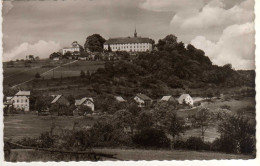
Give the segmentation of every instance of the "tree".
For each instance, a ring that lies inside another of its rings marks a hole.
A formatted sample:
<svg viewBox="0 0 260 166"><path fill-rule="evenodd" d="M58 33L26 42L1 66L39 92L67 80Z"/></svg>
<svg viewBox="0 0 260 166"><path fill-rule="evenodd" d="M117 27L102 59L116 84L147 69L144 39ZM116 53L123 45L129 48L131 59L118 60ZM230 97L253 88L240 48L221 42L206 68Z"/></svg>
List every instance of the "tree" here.
<svg viewBox="0 0 260 166"><path fill-rule="evenodd" d="M101 35L97 34L93 34L93 35L87 37L86 40L85 45L84 43L85 50L88 50L92 52L102 52L103 50L103 45L105 42L106 41Z"/></svg>
<svg viewBox="0 0 260 166"><path fill-rule="evenodd" d="M67 51L62 57L66 59L69 59L69 57L72 57L72 53L69 51Z"/></svg>
<svg viewBox="0 0 260 166"><path fill-rule="evenodd" d="M112 50L109 44L108 46L108 52L112 52Z"/></svg>
<svg viewBox="0 0 260 166"><path fill-rule="evenodd" d="M53 52L49 57L49 59L53 59L57 57L58 58L62 57L62 54L59 52Z"/></svg>
<svg viewBox="0 0 260 166"><path fill-rule="evenodd" d="M45 97L41 96L37 96L35 102L34 109L39 112L41 112L47 110L49 108L52 98L49 96L43 96Z"/></svg>
<svg viewBox="0 0 260 166"><path fill-rule="evenodd" d="M41 77L39 73L38 72L35 74L35 78L40 78Z"/></svg>
<svg viewBox="0 0 260 166"><path fill-rule="evenodd" d="M86 77L85 76L85 72L82 70L81 69L80 76L82 78Z"/></svg>
<svg viewBox="0 0 260 166"><path fill-rule="evenodd" d="M193 125L200 127L202 140L204 141L205 131L207 130L211 123L213 119L212 117L212 113L206 108L201 108L203 109L198 110L196 114L190 117L194 120L193 122L194 124Z"/></svg>
<svg viewBox="0 0 260 166"><path fill-rule="evenodd" d="M133 126L135 121L134 120L134 116L129 111L125 110L120 110L116 112L115 111L115 115L114 113L112 120L112 123L114 127L114 128L121 129L127 128L130 127L131 131L132 134L133 130Z"/></svg>
<svg viewBox="0 0 260 166"><path fill-rule="evenodd" d="M69 100L70 105L74 105L75 101L74 95L73 97L71 94L67 97L68 102Z"/></svg>
<svg viewBox="0 0 260 166"><path fill-rule="evenodd" d="M90 107L83 105L79 107L79 112L83 115L89 114L93 113Z"/></svg>
<svg viewBox="0 0 260 166"><path fill-rule="evenodd" d="M239 115L229 115L220 123L218 127L218 131L221 135L219 140L220 150L227 152L244 153L252 153L255 151L256 145L255 146L256 141L255 139L256 129L254 124L250 123L249 119L243 116Z"/></svg>

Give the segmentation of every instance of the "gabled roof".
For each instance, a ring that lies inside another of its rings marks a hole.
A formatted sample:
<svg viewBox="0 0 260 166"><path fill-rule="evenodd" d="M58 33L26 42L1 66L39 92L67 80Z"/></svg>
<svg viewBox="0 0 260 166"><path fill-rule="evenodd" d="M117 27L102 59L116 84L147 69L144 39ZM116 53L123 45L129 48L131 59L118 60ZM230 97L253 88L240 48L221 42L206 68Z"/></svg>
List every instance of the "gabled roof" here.
<svg viewBox="0 0 260 166"><path fill-rule="evenodd" d="M135 95L143 100L147 100L145 101L150 100L150 101L153 100L149 97L141 93L137 93L139 94Z"/></svg>
<svg viewBox="0 0 260 166"><path fill-rule="evenodd" d="M115 96L115 99L120 102L126 102L125 98L124 100L123 97L119 96Z"/></svg>
<svg viewBox="0 0 260 166"><path fill-rule="evenodd" d="M192 97L188 94L182 94L179 98L178 100L180 101L184 101L182 100L185 99L188 97Z"/></svg>
<svg viewBox="0 0 260 166"><path fill-rule="evenodd" d="M6 98L7 102L8 101L12 99L14 97L9 96L7 97Z"/></svg>
<svg viewBox="0 0 260 166"><path fill-rule="evenodd" d="M121 44L136 43L152 43L152 40L148 38L136 37L122 37L118 38L111 38L107 40L104 44Z"/></svg>
<svg viewBox="0 0 260 166"><path fill-rule="evenodd" d="M16 93L15 96L30 96L30 91L20 91Z"/></svg>
<svg viewBox="0 0 260 166"><path fill-rule="evenodd" d="M53 100L51 103L52 104L56 103L60 98L62 95L57 95Z"/></svg>
<svg viewBox="0 0 260 166"><path fill-rule="evenodd" d="M163 96L161 100L163 101L167 101L173 96L170 95L168 96Z"/></svg>
<svg viewBox="0 0 260 166"><path fill-rule="evenodd" d="M81 105L87 100L91 101L93 103L94 102L93 98L83 97L85 98L83 98L79 100L75 100L75 105Z"/></svg>

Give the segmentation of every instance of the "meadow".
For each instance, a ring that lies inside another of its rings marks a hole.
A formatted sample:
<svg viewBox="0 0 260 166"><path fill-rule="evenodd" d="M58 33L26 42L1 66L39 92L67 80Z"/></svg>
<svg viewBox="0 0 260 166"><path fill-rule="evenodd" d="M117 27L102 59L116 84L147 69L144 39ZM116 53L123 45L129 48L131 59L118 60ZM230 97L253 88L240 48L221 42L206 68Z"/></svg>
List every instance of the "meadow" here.
<svg viewBox="0 0 260 166"><path fill-rule="evenodd" d="M13 86L24 82L29 81L35 78L35 74L37 73L41 74L41 77L45 79L51 79L52 77L57 78L63 77L64 79L65 77L80 76L81 69L82 70L87 73L88 71L91 73L95 72L98 68L100 68L104 66L104 62L100 61L77 61L73 64L74 60L70 60L52 61L48 59L47 60L43 60L31 63L30 62L30 66L25 67L24 62L14 62L14 63L13 67L8 67L4 62L3 73L4 79L3 84L6 86ZM65 64L70 63L67 65Z"/></svg>
<svg viewBox="0 0 260 166"><path fill-rule="evenodd" d="M62 78L69 77L80 76L80 72L83 71L86 73L89 72L89 73L93 73L99 68L103 68L104 66L104 62L102 61L77 61L77 62L64 66L62 66L56 69L52 72L47 73L42 76L43 77L46 79L57 78L64 77Z"/></svg>
<svg viewBox="0 0 260 166"><path fill-rule="evenodd" d="M65 116L67 117L59 116L39 116L35 114L13 114L15 115L4 116L4 137L9 139L10 138L13 140L18 140L24 137L36 137L40 136L41 133L45 132L50 131L51 127L54 122L55 126L59 127L63 129L72 129L74 125L75 122L77 122L82 126L89 126L93 124L96 120L95 116L90 118L89 117L75 116Z"/></svg>

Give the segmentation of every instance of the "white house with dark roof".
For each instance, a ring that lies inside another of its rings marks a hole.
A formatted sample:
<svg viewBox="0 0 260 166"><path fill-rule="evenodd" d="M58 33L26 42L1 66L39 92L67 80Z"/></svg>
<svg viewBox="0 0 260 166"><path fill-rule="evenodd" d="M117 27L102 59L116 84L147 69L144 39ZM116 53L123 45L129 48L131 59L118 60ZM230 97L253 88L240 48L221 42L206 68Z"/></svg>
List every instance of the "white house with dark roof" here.
<svg viewBox="0 0 260 166"><path fill-rule="evenodd" d="M184 101L185 103L190 105L193 106L193 101L192 97L188 94L182 94L178 99L179 104L183 104Z"/></svg>
<svg viewBox="0 0 260 166"><path fill-rule="evenodd" d="M91 109L94 113L94 102L93 98L83 97L85 98L83 98L79 100L75 100L75 106L82 106L83 105L88 107L91 108Z"/></svg>
<svg viewBox="0 0 260 166"><path fill-rule="evenodd" d="M63 55L67 52L71 52L72 53L76 51L76 52L80 52L80 45L76 42L78 41L74 41L71 45L71 47L64 47L62 50Z"/></svg>
<svg viewBox="0 0 260 166"><path fill-rule="evenodd" d="M107 40L104 44L104 50L108 50L109 46L110 47L112 51L119 51L136 52L141 52L152 51L152 46L153 42L152 39L144 37L139 37L138 38L137 33L135 29L134 37L127 37L111 38Z"/></svg>
<svg viewBox="0 0 260 166"><path fill-rule="evenodd" d="M141 93L138 93L134 98L134 99L138 104L139 107L144 107L146 105L150 104L153 100L149 97Z"/></svg>
<svg viewBox="0 0 260 166"><path fill-rule="evenodd" d="M20 91L16 93L11 99L9 97L8 100L12 103L14 108L17 109L21 109L27 112L30 110L29 103L30 95L30 91Z"/></svg>

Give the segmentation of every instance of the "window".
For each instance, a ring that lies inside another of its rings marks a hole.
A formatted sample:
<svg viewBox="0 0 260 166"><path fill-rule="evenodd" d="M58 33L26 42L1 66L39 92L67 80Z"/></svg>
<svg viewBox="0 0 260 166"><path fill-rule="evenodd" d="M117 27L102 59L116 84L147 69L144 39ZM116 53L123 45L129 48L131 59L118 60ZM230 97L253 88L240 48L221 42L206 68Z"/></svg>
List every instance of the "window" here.
<svg viewBox="0 0 260 166"><path fill-rule="evenodd" d="M17 100L17 104L19 101L20 100Z"/></svg>

